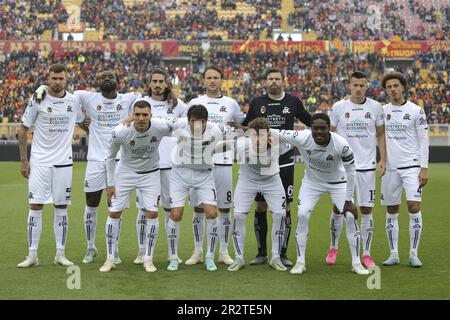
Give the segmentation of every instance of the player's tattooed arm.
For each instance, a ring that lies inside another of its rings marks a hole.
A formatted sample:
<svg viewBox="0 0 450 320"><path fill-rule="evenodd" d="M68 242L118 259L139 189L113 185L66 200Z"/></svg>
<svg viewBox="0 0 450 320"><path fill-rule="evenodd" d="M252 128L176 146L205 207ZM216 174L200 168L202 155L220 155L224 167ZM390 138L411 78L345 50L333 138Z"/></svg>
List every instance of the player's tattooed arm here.
<svg viewBox="0 0 450 320"><path fill-rule="evenodd" d="M29 129L23 125L21 125L19 129L19 148L21 164L21 174L26 178L28 178L30 173L30 167L28 159L27 151L28 143L28 135Z"/></svg>

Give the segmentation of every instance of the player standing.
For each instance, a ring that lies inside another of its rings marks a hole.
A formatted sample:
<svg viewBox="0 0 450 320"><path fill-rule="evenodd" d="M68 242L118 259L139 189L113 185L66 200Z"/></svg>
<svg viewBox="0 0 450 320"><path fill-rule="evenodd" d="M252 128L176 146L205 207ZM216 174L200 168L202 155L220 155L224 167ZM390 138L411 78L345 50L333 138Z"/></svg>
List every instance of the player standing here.
<svg viewBox="0 0 450 320"><path fill-rule="evenodd" d="M103 190L107 187L106 166L106 158L111 137L112 130L131 114L131 104L142 95L134 92L123 94L117 92L118 78L112 70L108 70L100 73L98 77L100 92L91 92L83 90L77 90L73 94L78 97L90 121L89 126L84 128L88 133L89 139L88 146L87 163L85 175L84 188L86 203L84 214L84 223L87 246L87 250L82 263L91 263L98 254L95 244L96 229L97 223L97 215ZM47 86L41 86L37 91L37 98L45 97ZM118 246L116 246L115 259L116 264L122 263L118 254ZM119 225L119 235L120 233L120 223Z"/></svg>
<svg viewBox="0 0 450 320"><path fill-rule="evenodd" d="M168 98L171 92L169 80L165 71L161 69L157 68L150 73L150 84L148 92L148 96L142 98L151 105L152 117L161 118L186 118L187 106L182 100L177 99L177 104L173 105L172 100ZM167 229L167 224L170 214L170 174L172 167L172 154L176 146L176 138L172 137L163 137L159 147L159 155L160 159L159 164L160 169L161 197L160 205L164 208L165 214L165 226ZM145 252L145 230L146 216L142 209L139 210L136 221L136 228L139 248L138 255L134 261L135 264L142 264ZM138 202L137 207L140 208L141 206Z"/></svg>
<svg viewBox="0 0 450 320"><path fill-rule="evenodd" d="M404 91L407 86L407 79L399 72L385 74L382 80L382 85L391 101L384 106L387 151L389 155L387 162L387 170L385 175L382 179L381 190L381 203L387 206L386 229L390 250L390 257L382 264L386 266L396 265L400 263L398 251L398 235L399 231L398 218L401 201L402 187L405 191L410 220L409 227L410 241L409 264L413 267L420 268L422 264L418 257L418 250L422 229L422 214L421 209L422 189L428 182L428 163L429 151L428 126L424 110L417 105L404 99Z"/></svg>
<svg viewBox="0 0 450 320"><path fill-rule="evenodd" d="M373 225L372 211L375 201L376 152L377 141L380 151L380 175L384 176L386 165L386 148L384 126L383 110L380 104L374 100L366 97L366 92L368 88L368 80L364 73L357 71L350 76L350 99L343 99L333 105L330 113L331 131L336 132L345 138L354 152L356 169L356 187L357 203L362 214L361 223L361 230L363 250L362 264L367 268L376 266L370 254L371 245L373 238ZM338 251L338 241L343 225L342 216L334 205L330 220L331 245L326 258L327 264L335 264Z"/></svg>
<svg viewBox="0 0 450 320"><path fill-rule="evenodd" d="M280 142L285 142L298 147L305 162L305 172L298 198L298 218L296 231L297 253L297 264L289 271L293 274L301 274L306 272L305 254L308 236L309 220L314 208L323 193L329 193L333 202L345 217L346 223L346 231L352 258L352 271L360 275L368 275L368 271L361 265L359 254L359 239L360 235L356 219L357 211L352 201L354 189L355 169L355 161L351 147L345 139L337 134L330 132L330 120L327 115L319 113L312 116L311 131L305 130L300 132L289 130L284 130L279 133Z"/></svg>
<svg viewBox="0 0 450 320"><path fill-rule="evenodd" d="M219 153L214 155L214 164L212 171L214 177L217 194L217 204L220 214L219 233L220 245L218 261L230 265L233 261L228 253L228 249L231 221L231 208L233 207L232 194L232 156L229 151L228 153ZM222 94L221 89L223 81L223 74L222 70L215 66L207 66L203 74L206 90L206 94L190 101L188 106L197 105L202 105L206 107L208 111L208 122L225 125L230 121L241 123L245 117L238 103L233 99ZM194 191L191 195L191 202L195 207L192 221L194 237L194 251L191 257L187 260L185 264L192 265L203 261L204 214L203 208L199 207L196 195Z"/></svg>
<svg viewBox="0 0 450 320"><path fill-rule="evenodd" d="M65 247L67 238L68 226L67 207L71 202L72 168L73 164L72 153L72 142L75 123L83 121L84 117L81 111L81 106L78 98L64 90L67 82L66 68L63 64L54 64L49 68L48 79L48 95L39 104L32 99L28 104L23 117L22 124L19 129L19 150L22 163L21 172L24 177L29 179L28 187L29 191L28 238L29 253L27 257L18 267L23 268L39 265L37 254L42 227L42 211L44 204L53 203L54 207L54 229L56 244L56 255L53 262L67 267L74 264L65 257ZM30 162L28 162L27 149L28 132L32 126L34 130Z"/></svg>
<svg viewBox="0 0 450 320"><path fill-rule="evenodd" d="M247 116L243 123L244 126L257 117L265 117L269 122L272 128L277 129L294 130L294 121L297 119L309 127L311 123L311 115L306 111L302 102L299 98L284 91L284 83L282 71L278 69L269 69L266 73L266 86L267 94L252 99ZM290 235L291 225L290 204L293 199L294 187L293 189L294 167L293 150L280 157L279 161L280 169L280 175L286 194L286 209L285 240L281 254L281 260L286 267L294 265L287 257L287 248ZM251 265L256 265L268 262L267 255L267 243L266 239L267 235L267 204L262 195L256 195L256 205L254 222L256 239L258 244L258 253L255 259L250 262Z"/></svg>
<svg viewBox="0 0 450 320"><path fill-rule="evenodd" d="M107 170L109 214L106 225L107 258L104 264L100 269L101 272L108 272L116 266L114 258L114 254L117 243L120 219L123 209L128 208L132 191L140 189L140 203L146 215L145 243L144 268L147 272L156 272L153 262L153 255L157 240L159 227L158 214L158 205L161 188L160 184L159 157L158 147L163 137L171 134L171 130L166 121L159 119L152 119L150 103L142 99L134 101L133 109L134 122L129 126L121 124L112 131L112 139L106 160ZM122 147L122 156L116 171L116 155Z"/></svg>
<svg viewBox="0 0 450 320"><path fill-rule="evenodd" d="M95 245L95 240L97 220L97 215L103 190L107 187L106 157L108 153L108 149L111 138L111 132L116 127L127 117L131 114L131 106L134 101L140 97L140 94L132 92L123 94L117 92L118 79L113 71L104 71L99 75L100 85L100 92L90 92L82 90L76 91L73 93L80 98L82 105L85 109L88 116L91 120L89 127L89 144L84 186L86 201L84 216L85 233L87 242L87 251L82 263L91 263L97 254L97 249ZM115 264L121 263L117 250L115 253Z"/></svg>

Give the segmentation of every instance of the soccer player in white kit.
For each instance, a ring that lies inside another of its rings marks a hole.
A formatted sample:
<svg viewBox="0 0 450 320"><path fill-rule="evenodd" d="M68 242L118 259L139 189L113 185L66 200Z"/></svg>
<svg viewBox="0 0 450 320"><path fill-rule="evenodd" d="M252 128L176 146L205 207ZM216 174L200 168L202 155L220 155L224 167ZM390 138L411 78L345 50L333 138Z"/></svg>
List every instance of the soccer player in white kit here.
<svg viewBox="0 0 450 320"><path fill-rule="evenodd" d="M97 220L97 215L102 193L107 186L106 163L106 158L111 137L112 130L131 114L131 104L142 95L133 92L122 94L117 92L118 79L113 71L105 71L100 74L100 88L101 92L90 92L82 90L76 91L73 93L79 97L88 117L92 120L89 125L89 144L87 158L88 159L85 176L84 189L86 197L86 204L84 214L84 220L85 232L87 243L87 251L82 263L91 263L97 254L97 249L95 245L95 240ZM115 253L115 264L121 263L117 250Z"/></svg>
<svg viewBox="0 0 450 320"><path fill-rule="evenodd" d="M30 100L25 111L19 131L19 150L22 163L21 170L22 175L29 180L28 186L29 191L28 238L29 253L26 259L16 267L23 268L39 265L37 254L42 227L42 211L44 204L53 203L54 207L54 229L56 244L56 255L53 262L67 267L74 264L65 257L65 250L68 228L67 206L71 203L72 168L73 164L72 153L72 142L75 123L83 121L84 117L81 111L81 104L77 97L65 91L67 75L65 66L61 64L54 64L49 68L48 79L48 94L40 103ZM30 163L27 155L28 133L31 127L34 127Z"/></svg>
<svg viewBox="0 0 450 320"><path fill-rule="evenodd" d="M178 99L175 107L172 102L168 97L170 91L170 83L164 70L157 68L151 72L149 77L150 83L148 95L142 98L151 105L152 118L162 118L166 119L179 118L186 118L187 106L182 100ZM159 146L159 154L160 158L159 162L161 183L161 194L160 205L164 208L165 214L165 225L167 228L167 224L170 214L170 174L172 167L172 154L176 146L176 138L172 137L164 137ZM136 264L142 264L144 260L145 248L145 230L146 216L144 210L140 209L136 220L136 227L139 249L138 254L134 262ZM142 207L137 202L137 208ZM139 198L139 192L137 192L137 198ZM183 262L179 258L180 263Z"/></svg>
<svg viewBox="0 0 450 320"><path fill-rule="evenodd" d="M133 105L134 122L129 126L121 124L112 131L112 139L106 160L107 172L109 216L106 225L107 258L104 264L100 269L101 272L108 272L115 267L114 254L118 236L120 218L123 210L129 207L132 190L140 189L140 202L147 219L145 235L146 242L143 268L148 272L156 272L153 262L153 255L157 241L159 224L158 219L158 204L160 196L159 155L158 149L163 137L171 134L171 128L165 120L159 119L152 119L150 103L142 99L137 99ZM116 171L116 155L122 147L122 156Z"/></svg>
<svg viewBox="0 0 450 320"><path fill-rule="evenodd" d="M214 155L214 166L212 170L215 182L217 194L217 204L219 211L219 233L220 245L218 262L222 262L228 265L232 263L233 261L228 252L228 248L231 223L231 208L233 207L232 192L232 154L228 152L226 153L219 153ZM221 93L221 89L224 76L222 70L215 66L211 65L206 67L203 74L206 90L206 94L190 101L188 107L194 105L202 105L206 107L208 111L208 122L226 125L230 120L240 123L246 118L237 101L232 98L225 96ZM184 263L187 265L192 265L203 261L204 216L204 212L197 200L196 192L192 192L190 196L191 204L194 205L194 213L192 222L194 238L194 250L192 256Z"/></svg>
<svg viewBox="0 0 450 320"><path fill-rule="evenodd" d="M359 253L359 239L360 235L356 221L357 211L352 201L354 189L355 167L354 155L348 142L338 134L330 132L330 120L327 115L319 113L312 116L311 131L307 130L302 131L284 130L279 133L280 142L285 142L297 147L301 153L305 163L305 173L299 194L298 205L298 218L296 232L297 254L297 264L289 271L293 274L301 274L306 272L305 254L308 235L308 224L313 210L323 193L329 193L333 202L344 216L346 223L346 231L352 258L352 271L361 275L366 275L370 273L361 265Z"/></svg>
<svg viewBox="0 0 450 320"><path fill-rule="evenodd" d="M123 94L117 92L117 87L119 80L116 75L111 69L100 73L98 79L100 92L91 92L83 90L78 90L73 93L80 99L82 106L86 113L87 117L90 121L88 127L83 127L88 133L89 140L88 145L87 163L85 175L84 188L86 203L84 214L84 225L87 244L87 250L82 263L91 263L98 254L95 242L98 210L103 190L107 187L106 166L106 158L111 137L112 130L131 114L131 104L142 95L134 92ZM46 93L47 87L42 86L37 90L39 98ZM118 254L118 245L115 254L115 263L120 264L121 260Z"/></svg>
<svg viewBox="0 0 450 320"><path fill-rule="evenodd" d="M407 86L407 79L399 72L386 73L382 80L382 86L386 91L390 102L384 106L387 150L388 154L386 173L381 182L381 204L387 206L386 225L386 231L390 249L390 257L382 264L389 267L400 263L398 251L398 235L399 231L398 218L401 201L402 187L405 191L410 220L409 226L410 240L409 265L418 269L422 264L418 257L418 250L422 229L422 214L421 209L422 189L428 181L428 163L429 151L428 126L424 110L417 105L404 99L404 91Z"/></svg>
<svg viewBox="0 0 450 320"><path fill-rule="evenodd" d="M247 135L236 139L234 143L234 153L240 166L239 175L234 197L234 214L232 235L236 258L228 268L229 271L236 271L244 267L244 247L246 232L246 217L250 210L256 194L261 193L264 197L272 214L273 221L272 230L272 257L269 264L276 270L283 271L287 269L283 264L280 258L281 250L284 239L286 218L286 198L284 188L279 173L279 165L278 160L280 155L292 149L289 144L280 144L269 135L270 124L267 119L260 117L251 121L248 126Z"/></svg>
<svg viewBox="0 0 450 320"><path fill-rule="evenodd" d="M173 125L176 130L174 134L177 138L177 146L170 178L170 191L171 213L167 227L170 262L166 270L177 271L179 267L178 252L178 246L180 234L180 222L182 218L186 198L191 191L195 191L198 198L197 202L202 204L207 218L207 252L204 263L206 271L217 271L214 261L214 256L217 239L218 228L217 209L217 198L214 180L212 173L214 147L225 137L225 129L223 125L218 125L208 122L208 110L202 105L194 105L189 108L187 115L188 119L173 119Z"/></svg>
<svg viewBox="0 0 450 320"><path fill-rule="evenodd" d="M345 138L352 148L355 157L356 173L356 186L357 203L361 212L361 232L363 252L362 263L367 268L373 268L375 264L370 254L370 250L373 237L373 226L372 209L375 203L376 152L377 142L380 150L380 175L384 176L386 165L386 149L383 111L381 104L365 95L368 88L367 76L363 72L355 71L350 78L350 97L339 101L332 106L330 114L331 131L336 132ZM331 243L326 259L327 264L335 264L338 251L338 242L343 226L342 216L334 205L330 220L330 227Z"/></svg>

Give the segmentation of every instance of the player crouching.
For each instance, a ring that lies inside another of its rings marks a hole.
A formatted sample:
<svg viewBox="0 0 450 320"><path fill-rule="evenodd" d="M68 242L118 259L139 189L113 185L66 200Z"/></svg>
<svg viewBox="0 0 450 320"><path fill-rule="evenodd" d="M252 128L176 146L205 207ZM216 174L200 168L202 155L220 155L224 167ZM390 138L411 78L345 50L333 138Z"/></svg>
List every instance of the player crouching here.
<svg viewBox="0 0 450 320"><path fill-rule="evenodd" d="M269 264L275 269L279 271L283 271L288 270L281 261L280 256L282 245L284 241L284 234L286 214L286 198L282 182L279 173L279 165L278 163L279 155L285 153L291 149L290 145L284 144L278 144L269 134L270 125L266 119L261 117L253 120L249 123L247 135L236 139L234 145L234 151L240 164L239 176L235 191L234 202L234 219L232 233L233 243L235 251L235 259L232 264L228 267L228 271L236 271L244 267L244 247L246 231L245 225L247 214L250 210L255 197L259 192L266 199L268 206L272 213L273 220L272 231L272 257Z"/></svg>
<svg viewBox="0 0 450 320"><path fill-rule="evenodd" d="M308 226L311 215L322 194L329 193L333 202L344 217L346 222L346 231L352 258L352 271L360 275L368 275L369 273L361 264L359 252L360 234L356 220L357 212L352 200L355 182L355 170L354 157L351 147L345 139L337 134L330 131L330 120L327 115L319 113L312 117L311 131L307 130L302 131L284 130L279 132L280 142L288 143L298 148L305 163L305 173L299 194L298 205L298 218L296 231L297 253L297 264L290 270L291 274L303 274L306 270L305 257L308 234Z"/></svg>

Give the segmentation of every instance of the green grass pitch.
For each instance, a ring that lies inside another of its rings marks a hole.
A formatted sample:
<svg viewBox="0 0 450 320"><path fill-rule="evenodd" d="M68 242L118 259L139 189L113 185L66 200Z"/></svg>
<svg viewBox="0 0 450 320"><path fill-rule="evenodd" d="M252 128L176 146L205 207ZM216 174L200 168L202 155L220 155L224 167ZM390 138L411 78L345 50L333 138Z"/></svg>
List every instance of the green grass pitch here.
<svg viewBox="0 0 450 320"><path fill-rule="evenodd" d="M135 225L136 210L133 203L131 210L125 212L120 244L120 253L123 263L110 273L102 274L98 270L105 258L105 222L107 214L104 198L100 209L96 243L100 253L93 264L85 265L81 263L86 247L83 225L84 198L83 187L85 163L74 164L72 204L69 209L69 232L66 256L80 267L81 289L68 290L66 268L53 265L55 250L53 227L53 210L50 205L44 208L43 229L39 251L40 266L23 270L15 267L27 254L26 222L28 209L27 198L27 180L20 176L20 162L2 162L0 166L0 193L1 197L0 222L1 251L0 266L0 299L242 299L450 299L450 293L450 213L449 209L450 193L450 164L431 164L429 171L429 182L424 191L423 213L424 227L419 251L424 267L420 269L413 269L408 266L409 235L408 227L409 219L405 205L401 206L399 244L401 265L393 267L381 267L381 288L369 290L367 286L367 278L351 273L350 256L344 230L341 236L339 254L336 266L327 266L324 261L329 242L329 217L331 209L329 196L324 196L316 208L311 219L307 252L308 273L299 276L273 270L268 266L248 266L237 272L229 272L223 264L218 264L218 272L206 272L202 265L190 266L181 265L179 272L166 272L167 243L164 228L161 227L154 260L158 271L152 274L145 273L141 266L137 266L132 263L137 252ZM372 252L375 261L379 264L388 256L388 246L384 228L385 220L385 209L377 203L374 212L375 225ZM191 223L192 212L188 207L183 218L179 254L184 261L190 256L193 246L193 239ZM248 263L256 252L256 244L253 232L253 213L247 218L247 234L244 260ZM296 165L295 194L296 200L303 172L303 165ZM290 237L289 257L295 261L294 230ZM297 208L295 200L293 208L293 225L295 230ZM163 215L160 211L160 225L164 224ZM230 254L234 250L230 241Z"/></svg>

